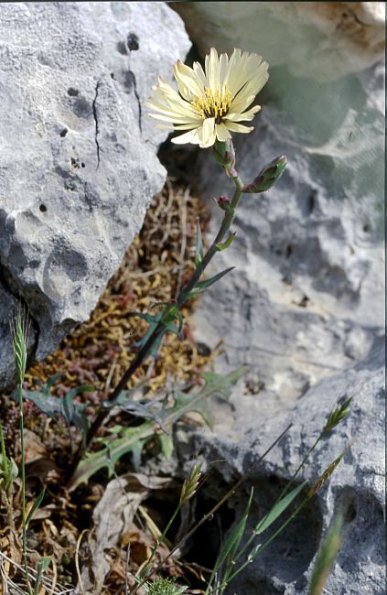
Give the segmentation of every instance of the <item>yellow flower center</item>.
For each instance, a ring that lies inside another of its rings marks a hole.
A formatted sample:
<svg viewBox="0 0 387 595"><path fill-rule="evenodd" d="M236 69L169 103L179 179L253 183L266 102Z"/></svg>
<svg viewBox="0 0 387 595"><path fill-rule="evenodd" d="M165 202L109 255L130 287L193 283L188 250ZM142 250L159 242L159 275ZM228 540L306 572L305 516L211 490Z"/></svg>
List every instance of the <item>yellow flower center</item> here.
<svg viewBox="0 0 387 595"><path fill-rule="evenodd" d="M215 90L209 88L205 88L204 94L193 101L192 104L199 112L203 119L214 117L217 123L220 123L222 119L228 112L231 104L232 98L231 92L225 87L221 89Z"/></svg>

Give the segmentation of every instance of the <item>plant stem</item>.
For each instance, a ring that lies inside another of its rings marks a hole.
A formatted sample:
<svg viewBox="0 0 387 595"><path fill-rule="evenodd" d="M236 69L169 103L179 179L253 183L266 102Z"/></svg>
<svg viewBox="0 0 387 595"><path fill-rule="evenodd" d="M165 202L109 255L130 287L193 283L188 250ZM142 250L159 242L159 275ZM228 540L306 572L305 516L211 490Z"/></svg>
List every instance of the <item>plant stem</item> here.
<svg viewBox="0 0 387 595"><path fill-rule="evenodd" d="M169 530L177 516L181 508L181 504L179 503L165 528L162 533L158 538L153 548L150 556L141 572L141 576L140 581L137 585L135 585L133 590L130 590L130 594L133 595L146 583L147 578L146 574L159 546L164 540Z"/></svg>
<svg viewBox="0 0 387 595"><path fill-rule="evenodd" d="M296 509L276 531L262 544L255 547L246 560L232 575L228 577L228 584L247 566L265 549L269 546L272 541L280 534L283 532L283 531L299 513L310 500L310 496L307 496Z"/></svg>
<svg viewBox="0 0 387 595"><path fill-rule="evenodd" d="M233 197L226 211L220 228L216 236L202 261L192 275L190 279L182 289L177 298L177 303L180 308L185 302L189 293L195 286L204 271L218 250L217 245L221 243L232 224L235 217L235 213L242 194L243 184L239 176L232 178L236 187Z"/></svg>
<svg viewBox="0 0 387 595"><path fill-rule="evenodd" d="M234 194L226 210L219 230L211 245L189 280L180 291L176 299L176 304L179 309L183 306L189 297L191 291L199 280L201 276L218 250L217 245L222 241L229 230L235 217L235 212L240 200L243 189L243 183L239 176L235 174L232 178L235 185L235 189ZM141 365L150 354L155 343L165 332L165 328L161 319L146 342L137 354L117 385L107 400L111 402L115 400ZM80 448L73 460L68 471L68 478L71 478L81 459L84 453L89 447L92 441L105 420L109 413L108 409L99 411L87 434L83 447Z"/></svg>
<svg viewBox="0 0 387 595"><path fill-rule="evenodd" d="M288 493L291 487L294 483L299 473L305 465L311 454L315 449L324 435L321 433L317 438L313 444L309 449L298 467L284 487L280 494L275 501L272 507L273 508L277 505L280 500ZM250 536L245 543L243 547L239 550L237 555L234 560L235 563L242 557L245 552L250 546L256 537L256 533L253 530ZM260 548L259 554L261 550Z"/></svg>
<svg viewBox="0 0 387 595"><path fill-rule="evenodd" d="M27 518L26 511L26 484L25 461L24 425L24 415L23 400L22 385L19 381L17 389L19 412L20 445L21 447L21 471L22 487L21 491L22 505L22 555L26 576L28 572L27 557L27 529L26 522Z"/></svg>
<svg viewBox="0 0 387 595"><path fill-rule="evenodd" d="M246 479L243 475L212 508L196 523L190 528L187 532L174 546L163 561L153 570L156 573L161 570L162 566L187 539L192 535L208 520L214 516L215 512L232 496L233 496ZM257 464L264 459L267 455L289 430L291 426L291 423L274 441L258 459Z"/></svg>

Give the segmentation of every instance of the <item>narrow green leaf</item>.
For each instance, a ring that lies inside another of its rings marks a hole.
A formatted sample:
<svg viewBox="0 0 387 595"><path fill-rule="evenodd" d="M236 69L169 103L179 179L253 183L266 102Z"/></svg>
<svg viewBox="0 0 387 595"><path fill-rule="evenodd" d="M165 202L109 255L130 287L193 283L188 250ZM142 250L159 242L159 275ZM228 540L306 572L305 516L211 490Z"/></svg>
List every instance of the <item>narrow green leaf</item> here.
<svg viewBox="0 0 387 595"><path fill-rule="evenodd" d="M45 488L43 488L35 500L26 518L25 524L27 529L36 511L39 507L44 497L45 493Z"/></svg>
<svg viewBox="0 0 387 595"><path fill-rule="evenodd" d="M164 333L162 333L156 340L151 349L149 353L150 356L152 357L156 357L159 350L161 346L162 340L163 342Z"/></svg>
<svg viewBox="0 0 387 595"><path fill-rule="evenodd" d="M161 318L161 315L157 315L157 321L149 323L149 327L143 337L138 341L134 343L134 346L140 350L145 345L157 326ZM164 334L160 334L155 344L153 346L150 355L154 355L158 353L157 352L162 341L163 335ZM145 314L144 317L145 320Z"/></svg>
<svg viewBox="0 0 387 595"><path fill-rule="evenodd" d="M325 539L318 552L313 571L310 584L309 595L320 595L323 593L325 585L341 545L341 532L343 525L343 518L340 513L335 519Z"/></svg>
<svg viewBox="0 0 387 595"><path fill-rule="evenodd" d="M75 396L77 396L86 392L93 392L96 388L91 385L81 385L72 389L66 394L66 399L68 396L69 400L73 400Z"/></svg>
<svg viewBox="0 0 387 595"><path fill-rule="evenodd" d="M203 243L200 222L198 218L197 225L196 243L195 250L195 265L196 267L202 262L203 258Z"/></svg>
<svg viewBox="0 0 387 595"><path fill-rule="evenodd" d="M62 415L63 415L67 423L69 424L73 423L75 426L78 419L78 417L84 415L84 411L87 405L84 403L75 403L71 397L67 395L63 399Z"/></svg>
<svg viewBox="0 0 387 595"><path fill-rule="evenodd" d="M175 324L170 322L166 323L163 323L163 325L165 330L174 334L175 334L180 337L181 333L181 328Z"/></svg>
<svg viewBox="0 0 387 595"><path fill-rule="evenodd" d="M230 267L208 279L198 282L192 290L188 293L188 298L191 298L203 292L212 285L218 281L236 267Z"/></svg>
<svg viewBox="0 0 387 595"><path fill-rule="evenodd" d="M213 569L213 574L218 572L226 560L232 563L234 555L238 548L245 532L248 517L253 496L253 489L251 491L249 499L241 518L232 530L222 546L219 553Z"/></svg>
<svg viewBox="0 0 387 595"><path fill-rule="evenodd" d="M254 534L258 535L262 533L268 529L277 519L289 506L298 495L305 487L308 483L305 481L295 488L288 494L283 498L276 503L273 507L261 520L257 525L254 530Z"/></svg>
<svg viewBox="0 0 387 595"><path fill-rule="evenodd" d="M231 233L225 242L216 244L216 250L220 252L226 250L233 242L236 236L236 235L235 231L234 233Z"/></svg>
<svg viewBox="0 0 387 595"><path fill-rule="evenodd" d="M38 569L42 572L43 572L48 569L52 561L51 557L47 556L43 556L45 557L40 558L37 565Z"/></svg>
<svg viewBox="0 0 387 595"><path fill-rule="evenodd" d="M36 579L34 587L34 595L39 595L41 588L42 581L44 572L48 569L51 563L51 557L46 556L41 558L40 558L37 564L37 572Z"/></svg>
<svg viewBox="0 0 387 595"><path fill-rule="evenodd" d="M141 458L145 443L147 442L147 437L144 438L134 442L130 450L130 451L132 455L132 461L134 469L137 471L140 469L141 465Z"/></svg>

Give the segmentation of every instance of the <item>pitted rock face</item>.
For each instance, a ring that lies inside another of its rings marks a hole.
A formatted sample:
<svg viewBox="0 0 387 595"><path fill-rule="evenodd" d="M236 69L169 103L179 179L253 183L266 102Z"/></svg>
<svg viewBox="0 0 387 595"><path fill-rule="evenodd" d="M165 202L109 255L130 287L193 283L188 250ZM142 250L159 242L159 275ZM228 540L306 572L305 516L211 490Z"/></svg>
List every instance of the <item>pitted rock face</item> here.
<svg viewBox="0 0 387 595"><path fill-rule="evenodd" d="M109 3L32 3L2 4L0 8L0 96L2 108L0 115L0 247L2 310L0 331L4 356L0 363L0 387L11 379L9 321L19 299L26 303L34 319L38 358L48 354L74 324L87 319L109 279L118 267L126 249L141 226L149 201L162 187L167 175L156 156L158 146L166 137L146 115L144 104L159 74L169 79L174 62L185 57L191 45L179 16L162 3L113 2Z"/></svg>

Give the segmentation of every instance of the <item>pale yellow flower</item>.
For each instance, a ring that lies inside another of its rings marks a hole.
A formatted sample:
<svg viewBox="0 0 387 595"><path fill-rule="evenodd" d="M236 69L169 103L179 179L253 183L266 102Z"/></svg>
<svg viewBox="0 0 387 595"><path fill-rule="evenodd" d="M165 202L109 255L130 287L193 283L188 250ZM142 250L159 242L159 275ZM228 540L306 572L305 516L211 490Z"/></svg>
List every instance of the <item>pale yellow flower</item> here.
<svg viewBox="0 0 387 595"><path fill-rule="evenodd" d="M259 55L235 49L230 58L225 54L219 55L213 47L205 59L205 69L196 61L191 69L179 60L174 67L174 74L178 87L178 92L160 77L157 85L153 87L154 93L147 104L152 110L151 116L166 123L163 127L174 130L189 130L179 136L172 138L172 142L179 144L192 143L204 148L212 146L216 140L224 142L231 138L231 132L248 133L254 128L240 124L241 121L251 121L261 107L257 105L250 107L256 96L268 79L268 64Z"/></svg>

